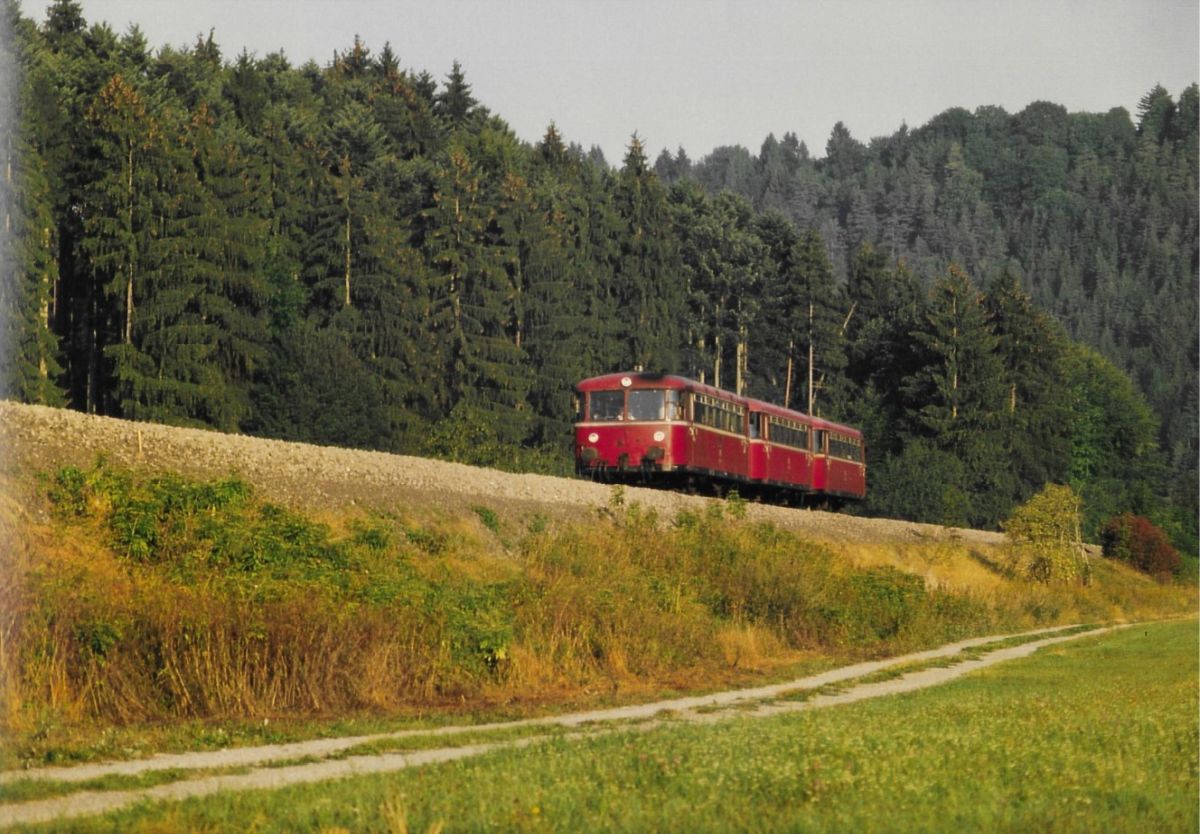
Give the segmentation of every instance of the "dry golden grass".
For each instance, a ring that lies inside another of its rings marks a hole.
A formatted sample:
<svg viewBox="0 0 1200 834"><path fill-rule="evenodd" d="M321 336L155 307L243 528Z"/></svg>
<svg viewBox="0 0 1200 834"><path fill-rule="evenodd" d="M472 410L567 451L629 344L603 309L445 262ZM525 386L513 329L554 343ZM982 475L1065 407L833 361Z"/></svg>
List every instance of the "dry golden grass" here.
<svg viewBox="0 0 1200 834"><path fill-rule="evenodd" d="M922 577L928 587L969 595L994 610L1009 610L1016 619L1012 622L1021 626L1037 624L1042 613L1053 610L1059 620L1115 621L1159 617L1166 610L1182 610L1178 601L1196 597L1195 589L1188 586L1161 586L1150 577L1116 561L1092 554L1089 558L1094 578L1090 587L1042 585L1010 577L1004 569L1005 557L1003 546L949 541L930 541L918 543L861 543L841 542L829 546L844 562L860 567L891 567Z"/></svg>
<svg viewBox="0 0 1200 834"><path fill-rule="evenodd" d="M996 546L985 544L965 544L941 539L918 543L863 543L843 542L830 545L830 549L850 564L864 567L877 566L888 566L923 577L930 587L979 592L987 592L1004 587L1008 581L999 570L999 554Z"/></svg>
<svg viewBox="0 0 1200 834"><path fill-rule="evenodd" d="M733 624L722 628L716 633L716 641L721 651L724 662L729 666L743 669L760 670L777 665L779 658L788 655L787 647L777 635L768 629L753 624Z"/></svg>

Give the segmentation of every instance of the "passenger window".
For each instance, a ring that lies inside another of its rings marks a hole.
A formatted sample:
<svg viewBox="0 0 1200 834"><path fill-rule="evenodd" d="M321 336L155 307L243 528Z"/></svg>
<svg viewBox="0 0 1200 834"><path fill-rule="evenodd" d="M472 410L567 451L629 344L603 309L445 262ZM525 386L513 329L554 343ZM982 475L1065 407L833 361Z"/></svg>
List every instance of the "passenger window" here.
<svg viewBox="0 0 1200 834"><path fill-rule="evenodd" d="M760 435L760 413L751 413L749 419L749 437L752 439L757 439Z"/></svg>

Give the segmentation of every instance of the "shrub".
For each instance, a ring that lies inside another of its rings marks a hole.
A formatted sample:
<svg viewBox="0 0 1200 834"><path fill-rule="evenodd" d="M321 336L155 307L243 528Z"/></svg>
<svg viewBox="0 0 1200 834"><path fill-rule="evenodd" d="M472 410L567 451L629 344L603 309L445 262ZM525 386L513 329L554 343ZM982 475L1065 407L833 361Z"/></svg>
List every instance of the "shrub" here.
<svg viewBox="0 0 1200 834"><path fill-rule="evenodd" d="M1153 576L1160 581L1165 581L1178 572L1182 566L1182 559L1179 553L1171 544L1163 531L1146 518L1128 513L1123 513L1109 519L1101 528L1100 537L1105 556L1126 562L1138 569Z"/></svg>
<svg viewBox="0 0 1200 834"><path fill-rule="evenodd" d="M1002 525L1009 539L1009 569L1016 576L1043 583L1060 583L1080 579L1087 585L1090 581L1090 571L1081 537L1081 503L1079 498L1068 486L1048 484L1025 504L1017 508Z"/></svg>
<svg viewBox="0 0 1200 834"><path fill-rule="evenodd" d="M914 616L926 602L926 587L923 579L888 566L878 566L848 576L848 610L853 612L855 622L864 633L863 642L886 639L895 636L904 624Z"/></svg>

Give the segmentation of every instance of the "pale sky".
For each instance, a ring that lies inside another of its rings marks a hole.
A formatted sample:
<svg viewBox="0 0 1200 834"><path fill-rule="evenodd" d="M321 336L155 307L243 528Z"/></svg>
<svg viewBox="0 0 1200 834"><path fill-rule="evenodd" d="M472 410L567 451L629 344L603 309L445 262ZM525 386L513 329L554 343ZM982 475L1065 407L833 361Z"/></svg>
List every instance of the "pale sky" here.
<svg viewBox="0 0 1200 834"><path fill-rule="evenodd" d="M602 147L610 163L619 163L633 131L642 138L650 155L682 145L694 160L721 145L741 144L756 153L768 133L794 132L820 157L834 122L842 120L859 140L893 133L903 122L915 128L947 108L998 104L1012 113L1039 99L1062 104L1072 111L1104 111L1120 105L1135 113L1138 98L1159 82L1175 96L1200 76L1200 7L1193 0L708 0L189 0L81 0L88 23L104 20L120 33L137 22L152 46L189 44L211 29L227 60L246 49L260 57L282 49L295 66L311 58L323 65L360 35L374 54L389 40L405 69L427 70L441 82L457 58L479 100L507 121L521 139L536 142L552 119L567 140ZM25 14L41 20L49 0L23 0Z"/></svg>

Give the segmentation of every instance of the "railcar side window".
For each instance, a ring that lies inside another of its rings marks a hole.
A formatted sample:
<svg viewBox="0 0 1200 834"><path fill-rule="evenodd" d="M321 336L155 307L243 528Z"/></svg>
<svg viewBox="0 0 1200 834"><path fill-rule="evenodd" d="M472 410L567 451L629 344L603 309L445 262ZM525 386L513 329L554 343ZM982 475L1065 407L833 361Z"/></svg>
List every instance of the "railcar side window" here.
<svg viewBox="0 0 1200 834"><path fill-rule="evenodd" d="M808 426L792 421L783 420L779 418L771 418L769 430L770 434L769 439L775 444L806 451L809 447L809 441Z"/></svg>
<svg viewBox="0 0 1200 834"><path fill-rule="evenodd" d="M857 462L862 460L862 448L860 439L834 434L830 435L830 456Z"/></svg>
<svg viewBox="0 0 1200 834"><path fill-rule="evenodd" d="M761 415L756 412L749 415L749 437L752 439L757 439L760 435L760 421Z"/></svg>
<svg viewBox="0 0 1200 834"><path fill-rule="evenodd" d="M624 403L624 391L594 391L588 395L588 418L593 421L615 421L623 419Z"/></svg>
<svg viewBox="0 0 1200 834"><path fill-rule="evenodd" d="M694 418L696 423L724 431L741 434L745 432L744 423L745 408L705 394L695 394L694 399Z"/></svg>
<svg viewBox="0 0 1200 834"><path fill-rule="evenodd" d="M633 421L660 421L664 419L664 391L660 389L638 389L629 391L628 401L629 419Z"/></svg>

